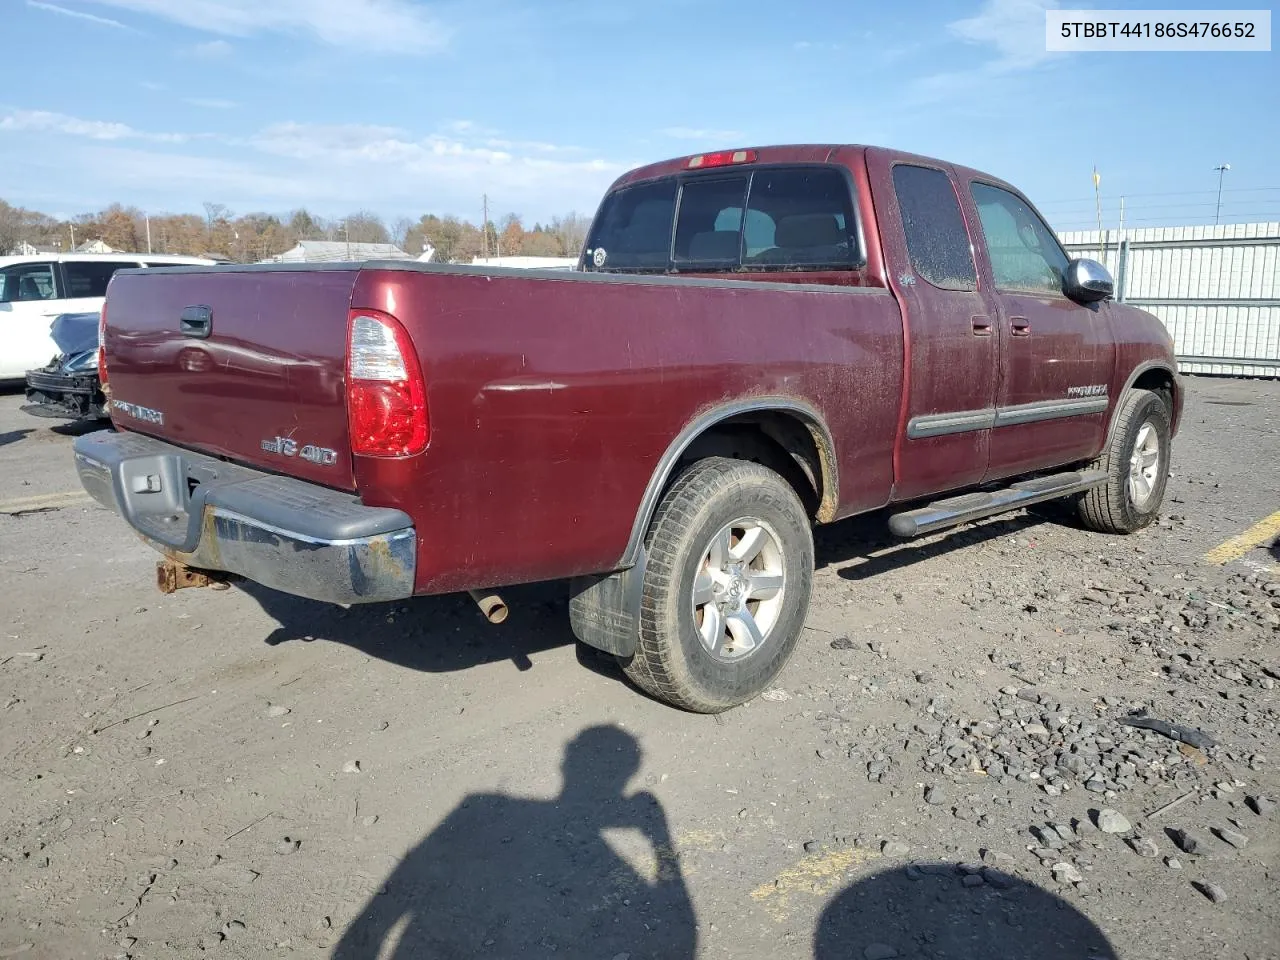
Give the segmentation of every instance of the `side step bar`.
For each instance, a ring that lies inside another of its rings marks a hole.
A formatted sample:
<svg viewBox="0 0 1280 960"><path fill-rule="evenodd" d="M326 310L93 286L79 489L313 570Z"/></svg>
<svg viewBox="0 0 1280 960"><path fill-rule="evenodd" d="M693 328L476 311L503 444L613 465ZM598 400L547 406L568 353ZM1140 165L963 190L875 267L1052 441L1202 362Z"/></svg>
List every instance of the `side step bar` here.
<svg viewBox="0 0 1280 960"><path fill-rule="evenodd" d="M1108 472L1103 470L1088 470L1042 476L1018 482L1004 489L971 493L935 502L923 507L891 516L889 526L892 533L905 538L923 535L963 523L1014 510L1040 502L1085 491L1108 482Z"/></svg>

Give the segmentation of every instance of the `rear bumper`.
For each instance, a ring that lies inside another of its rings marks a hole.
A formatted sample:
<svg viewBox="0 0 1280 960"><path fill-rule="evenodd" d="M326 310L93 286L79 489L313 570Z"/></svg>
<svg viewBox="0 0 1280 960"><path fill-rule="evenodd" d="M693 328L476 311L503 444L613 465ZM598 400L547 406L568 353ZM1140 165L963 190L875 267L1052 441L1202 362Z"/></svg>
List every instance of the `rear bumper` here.
<svg viewBox="0 0 1280 960"><path fill-rule="evenodd" d="M283 592L340 604L386 601L409 597L413 591L417 541L410 517L399 510L365 506L355 496L302 481L241 467L136 433L103 431L80 436L74 443L76 465L83 486L94 499L121 514L148 543L168 557L196 568L236 574Z"/></svg>

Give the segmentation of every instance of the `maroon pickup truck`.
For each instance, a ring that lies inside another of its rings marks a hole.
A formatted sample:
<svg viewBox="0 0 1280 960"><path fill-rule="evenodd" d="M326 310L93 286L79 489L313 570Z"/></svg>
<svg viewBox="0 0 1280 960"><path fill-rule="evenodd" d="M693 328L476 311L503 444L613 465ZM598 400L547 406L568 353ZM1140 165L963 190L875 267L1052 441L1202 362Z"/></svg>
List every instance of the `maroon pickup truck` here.
<svg viewBox="0 0 1280 960"><path fill-rule="evenodd" d="M1098 262L1069 258L1032 204L1007 182L953 164L868 146L806 145L727 151L661 162L623 175L602 200L577 271L541 272L402 263L198 267L116 273L104 308L102 366L117 429L79 437L74 452L84 487L162 553L161 582L169 588L233 575L306 597L346 604L470 590L494 620L505 614L495 587L551 579L570 580L570 621L579 640L614 654L640 688L687 710L717 712L753 698L777 676L799 640L812 588L812 525L892 506L889 529L905 538L1056 497L1074 498L1086 527L1123 534L1148 525L1161 504L1182 398L1169 334L1154 316L1112 301L1112 279Z"/></svg>

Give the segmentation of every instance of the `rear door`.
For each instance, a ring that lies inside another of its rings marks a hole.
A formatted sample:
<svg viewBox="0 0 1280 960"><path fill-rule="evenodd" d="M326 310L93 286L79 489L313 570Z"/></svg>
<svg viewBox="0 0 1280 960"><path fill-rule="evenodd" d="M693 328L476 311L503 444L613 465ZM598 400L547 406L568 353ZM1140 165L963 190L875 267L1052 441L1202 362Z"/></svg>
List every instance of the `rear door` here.
<svg viewBox="0 0 1280 960"><path fill-rule="evenodd" d="M0 269L0 380L22 379L28 370L44 366L60 352L50 336L50 327L54 317L63 311L56 263L49 261L34 261L15 264Z"/></svg>
<svg viewBox="0 0 1280 960"><path fill-rule="evenodd" d="M1063 275L1069 259L1051 230L1024 198L1003 186L975 179L967 184L967 198L982 230L979 263L993 290L999 319L1001 374L987 479L992 480L1088 459L1101 447L1106 427L1107 391L1115 361L1115 350L1106 303L1081 305L1063 294Z"/></svg>
<svg viewBox="0 0 1280 960"><path fill-rule="evenodd" d="M220 269L181 268L116 274L107 297L106 349L113 418L118 425L208 453L342 489L354 489L348 436L345 387L348 314L357 269Z"/></svg>
<svg viewBox="0 0 1280 960"><path fill-rule="evenodd" d="M882 151L868 149L867 160L890 280L903 308L907 347L907 390L904 428L899 439L894 500L910 499L978 483L986 472L994 412L997 354L992 305L987 292L981 288L971 250L970 235L950 172L940 166L900 161Z"/></svg>

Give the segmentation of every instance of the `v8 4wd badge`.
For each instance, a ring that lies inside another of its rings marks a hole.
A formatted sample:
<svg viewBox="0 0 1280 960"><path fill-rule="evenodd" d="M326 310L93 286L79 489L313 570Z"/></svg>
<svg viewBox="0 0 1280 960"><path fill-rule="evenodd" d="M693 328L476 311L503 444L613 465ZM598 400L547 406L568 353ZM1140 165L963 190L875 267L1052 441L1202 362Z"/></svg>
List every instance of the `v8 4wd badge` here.
<svg viewBox="0 0 1280 960"><path fill-rule="evenodd" d="M337 460L337 452L330 448L326 448L310 444L300 446L294 439L276 436L272 438L261 441L261 448L266 452L286 457L296 457L321 466L330 466L335 464Z"/></svg>

